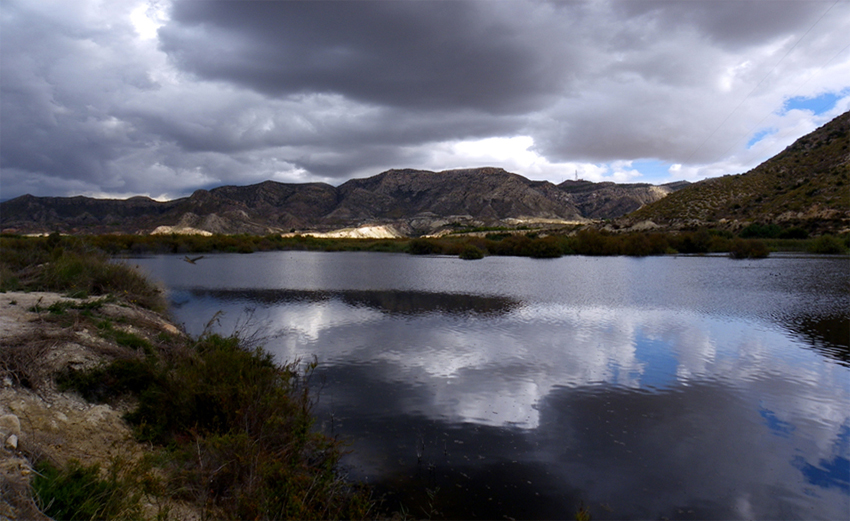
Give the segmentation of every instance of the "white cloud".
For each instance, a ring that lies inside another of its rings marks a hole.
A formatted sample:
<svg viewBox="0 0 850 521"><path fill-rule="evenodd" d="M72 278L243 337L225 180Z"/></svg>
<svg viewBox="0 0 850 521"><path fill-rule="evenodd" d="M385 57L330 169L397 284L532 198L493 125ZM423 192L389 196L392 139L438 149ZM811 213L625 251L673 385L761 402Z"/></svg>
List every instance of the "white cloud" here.
<svg viewBox="0 0 850 521"><path fill-rule="evenodd" d="M144 40L149 40L156 39L158 29L168 22L167 5L155 0L141 3L134 9L130 12L130 19L133 26L140 38Z"/></svg>

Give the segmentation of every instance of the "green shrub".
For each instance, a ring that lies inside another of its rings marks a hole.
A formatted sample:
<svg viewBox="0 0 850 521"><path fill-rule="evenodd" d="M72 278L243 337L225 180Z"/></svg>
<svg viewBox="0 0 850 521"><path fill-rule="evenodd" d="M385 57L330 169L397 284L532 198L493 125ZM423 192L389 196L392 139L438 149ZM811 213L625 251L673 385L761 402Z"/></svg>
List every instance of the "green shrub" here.
<svg viewBox="0 0 850 521"><path fill-rule="evenodd" d="M490 251L496 255L519 256L530 256L532 240L525 235L511 235L500 241L490 241L489 246Z"/></svg>
<svg viewBox="0 0 850 521"><path fill-rule="evenodd" d="M141 394L138 408L127 418L136 426L141 437L162 443L194 438L195 443L184 447L189 453L178 473L180 487L195 491L209 482L209 472L217 468L213 481L211 501L237 518L275 518L288 516L298 518L363 517L368 504L360 495L348 493L346 484L337 477L336 468L341 452L337 441L313 431L312 404L304 375L298 372L296 363L278 367L270 354L261 350L248 351L241 348L238 338L210 335L199 340L192 356L179 359L167 378L159 381L162 387L151 388ZM198 446L204 455L200 460L197 456Z"/></svg>
<svg viewBox="0 0 850 521"><path fill-rule="evenodd" d="M415 255L424 255L438 253L435 242L427 239L418 238L410 241L407 249L408 253Z"/></svg>
<svg viewBox="0 0 850 521"><path fill-rule="evenodd" d="M576 253L583 255L617 255L621 254L620 241L609 234L600 232L593 229L584 229L576 234L576 240L575 249Z"/></svg>
<svg viewBox="0 0 850 521"><path fill-rule="evenodd" d="M746 227L739 233L739 237L744 238L778 238L782 232L782 228L775 224L770 224L752 223Z"/></svg>
<svg viewBox="0 0 850 521"><path fill-rule="evenodd" d="M823 254L840 254L845 252L846 248L843 242L838 238L827 234L817 238L812 243L809 248L810 253Z"/></svg>
<svg viewBox="0 0 850 521"><path fill-rule="evenodd" d="M17 291L21 289L21 285L19 280L14 271L8 267L5 263L0 262L0 292L13 291Z"/></svg>
<svg viewBox="0 0 850 521"><path fill-rule="evenodd" d="M707 229L700 229L695 232L684 232L675 237L671 242L672 247L680 253L689 254L698 254L711 252L712 244L714 238Z"/></svg>
<svg viewBox="0 0 850 521"><path fill-rule="evenodd" d="M107 319L98 323L97 328L101 337L113 340L119 345L138 350L140 349L146 354L151 354L153 348L149 341L134 333L118 329L113 328L111 323Z"/></svg>
<svg viewBox="0 0 850 521"><path fill-rule="evenodd" d="M83 239L75 237L62 237L54 234L47 238L0 237L0 273L2 280L0 288L33 291L56 291L79 297L112 294L124 300L155 310L165 310L166 304L160 291L140 274L127 265L113 262L104 254L87 247Z"/></svg>
<svg viewBox="0 0 850 521"><path fill-rule="evenodd" d="M81 371L69 368L59 373L56 377L57 388L62 391L72 390L76 391L88 401L98 403L104 403L131 393L138 394L154 386L158 378L164 378L150 360L134 359L118 359L108 365L85 371Z"/></svg>
<svg viewBox="0 0 850 521"><path fill-rule="evenodd" d="M737 238L732 243L730 250L730 257L735 259L756 258L764 258L769 255L769 251L767 247L762 241L755 239L745 239Z"/></svg>
<svg viewBox="0 0 850 521"><path fill-rule="evenodd" d="M467 244L460 253L459 256L460 259L469 260L475 260L484 258L484 253L481 249L476 246L472 244Z"/></svg>
<svg viewBox="0 0 850 521"><path fill-rule="evenodd" d="M177 498L190 501L237 519L311 519L364 518L373 506L367 492L342 481L337 470L342 451L340 442L313 430L312 401L306 382L316 363L308 364L306 372L298 370L299 364L276 365L271 354L260 349L246 351L238 338L206 334L188 348L172 349L158 356L152 352L144 359L117 360L107 366L86 372L67 372L58 379L59 388L70 387L76 389L89 399L103 401L130 393L137 397L137 407L125 416L141 440L169 447L169 457L162 463L169 486Z"/></svg>
<svg viewBox="0 0 850 521"><path fill-rule="evenodd" d="M532 240L529 255L534 258L555 258L563 256L563 249L557 237L551 236Z"/></svg>
<svg viewBox="0 0 850 521"><path fill-rule="evenodd" d="M711 235L717 237L728 239L732 239L734 235L731 231L713 228L708 230Z"/></svg>
<svg viewBox="0 0 850 521"><path fill-rule="evenodd" d="M159 290L151 284L140 274L128 266L111 262L104 255L64 252L58 259L45 265L41 273L39 283L44 289L71 292L83 291L92 295L114 294L131 302L154 309L164 309L165 306Z"/></svg>
<svg viewBox="0 0 850 521"><path fill-rule="evenodd" d="M652 234L634 233L628 235L623 238L623 243L621 247L622 252L626 255L637 256L660 255L666 253L669 247L667 240L661 234Z"/></svg>
<svg viewBox="0 0 850 521"><path fill-rule="evenodd" d="M781 231L778 238L783 239L808 239L809 235L808 231L802 228L798 227L792 227Z"/></svg>

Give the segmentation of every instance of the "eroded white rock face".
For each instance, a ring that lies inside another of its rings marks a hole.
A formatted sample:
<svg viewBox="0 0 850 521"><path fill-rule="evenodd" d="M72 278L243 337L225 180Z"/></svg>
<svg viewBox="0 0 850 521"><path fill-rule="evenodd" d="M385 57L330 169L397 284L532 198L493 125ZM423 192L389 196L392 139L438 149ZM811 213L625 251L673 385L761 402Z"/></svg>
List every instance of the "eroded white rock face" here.
<svg viewBox="0 0 850 521"><path fill-rule="evenodd" d="M338 230L323 233L315 232L305 233L305 235L321 238L341 238L364 239L387 239L400 238L404 236L393 226L385 225L379 225L377 226L366 226L355 228L345 228Z"/></svg>
<svg viewBox="0 0 850 521"><path fill-rule="evenodd" d="M191 227L169 226L159 226L151 232L151 235L167 235L171 234L186 235L196 235L209 236L213 235L211 232Z"/></svg>

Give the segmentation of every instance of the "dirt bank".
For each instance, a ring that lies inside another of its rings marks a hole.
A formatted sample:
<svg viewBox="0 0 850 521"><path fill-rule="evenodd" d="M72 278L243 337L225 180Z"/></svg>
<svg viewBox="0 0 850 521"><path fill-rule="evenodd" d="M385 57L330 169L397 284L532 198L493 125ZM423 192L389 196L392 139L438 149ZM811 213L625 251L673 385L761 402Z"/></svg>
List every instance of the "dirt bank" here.
<svg viewBox="0 0 850 521"><path fill-rule="evenodd" d="M118 356L132 356L134 349L117 341L129 335L153 343L167 335L182 336L181 332L161 315L127 304L120 304L103 298L73 299L54 293L33 293L0 292L0 446L0 519L46 519L32 499L29 490L33 462L43 458L60 465L74 458L87 466L98 462L103 469L117 459L130 462L138 460L147 448L133 440L131 429L121 417L131 403L111 405L88 403L75 393L58 392L53 376L67 368L90 368L111 360ZM190 519L200 517L182 505L169 505L171 519ZM146 509L155 517L159 505L147 504Z"/></svg>

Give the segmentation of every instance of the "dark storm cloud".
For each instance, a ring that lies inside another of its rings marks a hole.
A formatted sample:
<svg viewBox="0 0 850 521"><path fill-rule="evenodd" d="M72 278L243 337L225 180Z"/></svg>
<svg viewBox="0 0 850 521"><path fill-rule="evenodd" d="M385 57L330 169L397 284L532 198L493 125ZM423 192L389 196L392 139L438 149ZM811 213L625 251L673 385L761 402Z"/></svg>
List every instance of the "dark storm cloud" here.
<svg viewBox="0 0 850 521"><path fill-rule="evenodd" d="M339 93L357 101L422 109L472 108L500 114L539 108L562 89L569 56L560 56L557 64L547 52L541 52L541 35L528 31L519 20L501 20L500 6L487 2L206 2L184 1L174 4L171 23L160 31L163 49L183 68L205 78L227 81L275 96L306 92ZM546 45L557 46L557 40Z"/></svg>
<svg viewBox="0 0 850 521"><path fill-rule="evenodd" d="M4 172L4 198L6 188L18 181L8 172L17 172L14 177L33 176L54 180L52 188L90 183L107 189L125 184L109 169L109 163L125 155L135 147L129 135L130 129L115 117L113 104L117 92L148 89L156 87L145 77L143 63L131 56L116 57L115 53L126 39L121 32L132 30L128 23L116 23L112 31L86 25L82 15L72 5L61 5L51 13L28 10L27 5L10 1L3 4L3 44L0 48L2 135L0 142L0 167ZM96 57L90 53L94 47L101 51Z"/></svg>
<svg viewBox="0 0 850 521"><path fill-rule="evenodd" d="M338 182L396 167L443 169L490 164L553 180L576 167L610 173L613 162L652 158L691 167L691 178L704 177L705 164L715 176L753 166L826 120L805 114L779 112L788 97L810 97L847 88L847 52L850 3L823 1L564 2L528 1L438 1L274 2L131 0L62 2L5 0L0 6L0 149L1 199L19 195L132 194L179 197L199 187L273 180ZM777 128L753 151L743 147L758 126ZM518 136L532 149L493 150ZM455 145L494 139L486 147Z"/></svg>

